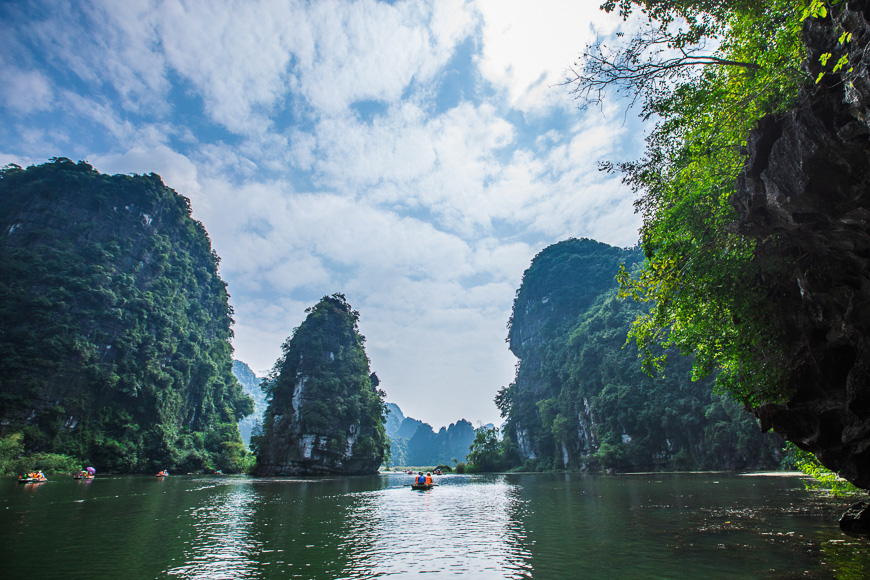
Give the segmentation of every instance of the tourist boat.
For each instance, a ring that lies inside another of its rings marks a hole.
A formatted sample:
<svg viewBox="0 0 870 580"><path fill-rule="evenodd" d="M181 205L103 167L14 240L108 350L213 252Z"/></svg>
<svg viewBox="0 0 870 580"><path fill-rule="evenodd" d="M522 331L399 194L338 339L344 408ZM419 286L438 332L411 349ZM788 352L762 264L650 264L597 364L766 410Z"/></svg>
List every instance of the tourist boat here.
<svg viewBox="0 0 870 580"><path fill-rule="evenodd" d="M73 476L73 478L78 480L81 479L93 479L95 475L87 473L83 474L81 473Z"/></svg>
<svg viewBox="0 0 870 580"><path fill-rule="evenodd" d="M411 485L411 489L414 490L429 490L433 488L435 484L428 484L426 483L422 484L418 484L416 483Z"/></svg>
<svg viewBox="0 0 870 580"><path fill-rule="evenodd" d="M47 479L44 475L41 477L29 477L19 476L18 481L20 483L39 483L47 481Z"/></svg>
<svg viewBox="0 0 870 580"><path fill-rule="evenodd" d="M169 475L168 471L166 470L162 470L155 475L158 477L164 477Z"/></svg>

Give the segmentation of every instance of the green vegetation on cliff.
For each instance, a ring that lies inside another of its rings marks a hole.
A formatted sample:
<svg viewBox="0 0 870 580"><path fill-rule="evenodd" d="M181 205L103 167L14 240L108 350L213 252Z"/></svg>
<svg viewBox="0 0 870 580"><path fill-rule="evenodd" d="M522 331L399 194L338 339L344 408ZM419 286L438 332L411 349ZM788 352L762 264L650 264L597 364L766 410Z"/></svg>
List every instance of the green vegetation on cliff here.
<svg viewBox="0 0 870 580"><path fill-rule="evenodd" d="M745 145L750 132L764 115L780 113L795 103L800 85L812 81L800 64L804 56L801 32L807 0L774 0L769 2L610 0L602 6L608 11L616 9L624 16L642 11L645 25L616 50L606 51L595 45L589 46L580 73L573 81L577 96L584 102L601 100L605 91L625 91L642 104L642 117L656 119L642 160L605 166L622 171L626 182L641 194L635 205L643 217L642 242L645 261L641 270L621 272L622 295L653 303L653 307L640 313L630 332L645 355L649 370L661 370L665 355L655 349L660 345L694 355L694 375L701 378L716 370L719 391L727 391L750 406L784 398L783 338L779 332L777 302L764 288L763 275L775 277L783 265L757 259L755 239L736 233L732 225L738 215L730 200L745 160Z"/></svg>
<svg viewBox="0 0 870 580"><path fill-rule="evenodd" d="M507 420L502 457L486 452L492 435L479 433L474 462L516 463L526 459L526 467L567 469L740 468L778 465L779 441L761 434L755 419L727 397L712 394L712 380L692 381L690 360L682 359L669 366L665 375L654 378L645 373L636 346L625 342L633 321L645 311L635 302L618 300L615 276L621 263L630 269L641 259L638 251L615 248L589 240L568 240L542 250L525 273L516 297L509 336L512 351L520 358L515 382L500 391L496 401Z"/></svg>
<svg viewBox="0 0 870 580"><path fill-rule="evenodd" d="M103 471L150 471L162 468L189 471L204 469L240 470L245 453L236 423L254 407L232 375L231 313L225 284L217 273L219 260L201 223L191 218L190 201L164 185L158 175L102 175L86 163L59 159L25 169L8 165L0 174L0 304L0 436L21 432L26 453L50 452L75 456Z"/></svg>
<svg viewBox="0 0 870 580"><path fill-rule="evenodd" d="M342 294L322 297L318 304L307 310L308 316L282 346L283 354L261 385L269 402L265 415L262 433L253 437L251 445L257 454L258 469L261 473L374 472L381 464L389 446L384 426L386 419L385 391L379 389L376 375L370 374L369 361L364 348L364 338L357 329L359 313L351 308Z"/></svg>

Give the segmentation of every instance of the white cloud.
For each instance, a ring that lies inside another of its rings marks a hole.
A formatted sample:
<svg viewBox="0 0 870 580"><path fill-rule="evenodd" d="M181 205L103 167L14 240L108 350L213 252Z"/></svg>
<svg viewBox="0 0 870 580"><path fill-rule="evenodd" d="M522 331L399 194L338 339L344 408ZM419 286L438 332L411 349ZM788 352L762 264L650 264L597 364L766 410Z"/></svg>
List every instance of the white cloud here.
<svg viewBox="0 0 870 580"><path fill-rule="evenodd" d="M0 56L0 76L4 80L0 85L0 98L3 106L20 113L28 114L33 112L49 110L52 104L54 93L50 80L39 71L23 70L7 63Z"/></svg>
<svg viewBox="0 0 870 580"><path fill-rule="evenodd" d="M495 178L502 169L495 155L512 143L515 135L513 126L498 115L493 106L484 103L478 106L465 102L437 117L429 117L412 102L393 107L369 124L350 116L322 121L317 128L317 173L322 183L334 190L362 196L374 203L426 208L434 213L440 227L467 235L476 227L489 227L491 215L481 204L485 183Z"/></svg>
<svg viewBox="0 0 870 580"><path fill-rule="evenodd" d="M431 79L449 59L456 44L471 31L471 15L465 3L457 0L424 2L408 1L389 4L372 0L364 0L353 3L330 1L313 3L308 15L316 50L310 59L300 58L295 70L300 90L314 107L329 115L339 114L355 101L366 100L397 101L412 81L423 82Z"/></svg>
<svg viewBox="0 0 870 580"><path fill-rule="evenodd" d="M528 112L538 112L547 107L564 105L566 89L554 85L564 81L566 69L575 61L587 42L592 40L593 25L601 34L610 34L618 23L617 16L604 14L599 8L601 0L538 0L534 2L506 2L499 0L476 0L475 5L483 19L482 52L479 61L480 70L486 79L506 91L512 108Z"/></svg>
<svg viewBox="0 0 870 580"><path fill-rule="evenodd" d="M379 2L372 0L171 0L58 2L55 11L36 0L3 40L6 86L0 89L0 108L17 122L0 128L6 139L1 162L79 155L104 173L159 173L167 185L191 199L195 219L202 220L220 256L236 315L236 356L259 371L269 369L280 353L280 345L320 296L342 291L361 314L361 331L368 336L367 351L389 394L407 413L439 426L464 416L473 421L498 421L492 401L495 390L511 381L514 361L503 341L514 293L535 252L568 236L588 236L620 246L635 243L637 220L631 209L632 194L615 177L597 172L597 159L619 156L635 136L610 109L605 117L574 112L563 87L550 88L584 45L589 18L599 19L598 1L529 3L455 0ZM10 88L31 92L29 101ZM454 79L462 88L446 90Z"/></svg>
<svg viewBox="0 0 870 580"><path fill-rule="evenodd" d="M110 174L119 173L127 174L131 173L142 174L154 173L160 175L163 181L167 186L188 197L196 197L201 188L198 179L196 166L189 159L165 146L161 145L151 149L135 147L121 154L98 155L91 155L88 160L101 172Z"/></svg>
<svg viewBox="0 0 870 580"><path fill-rule="evenodd" d="M123 108L129 111L165 114L167 110L165 96L169 86L162 57L158 49L151 16L153 2L146 0L139 2L118 2L114 0L92 0L88 2L59 1L43 2L36 0L25 5L27 10L39 17L10 34L27 37L29 42L37 42L51 51L52 62L65 75L70 72L95 87L112 86L120 97Z"/></svg>
<svg viewBox="0 0 870 580"><path fill-rule="evenodd" d="M124 41L115 45L133 46L139 55L151 56L154 70L163 71L164 64L189 82L193 91L202 98L206 110L213 120L240 135L259 135L273 127L272 115L290 105L285 100L289 91L303 97L309 106L327 115L342 114L355 100L397 101L412 81L429 81L449 58L455 45L471 31L471 15L463 1L423 3L410 1L390 4L368 0L353 2L325 1L313 3L273 0L216 2L167 0L137 14L148 23L143 32L117 26ZM162 75L153 72L149 86L159 91ZM109 12L113 22L130 18L125 11ZM141 67L118 73L124 78L142 72ZM159 45L162 54L148 53L148 49Z"/></svg>
<svg viewBox="0 0 870 580"><path fill-rule="evenodd" d="M236 133L244 135L262 133L270 126L269 113L281 103L287 88L288 76L287 68L295 52L311 52L311 41L306 24L299 14L299 3L274 0L217 2L202 0L167 0L157 7L157 33L169 66L191 84L194 91L203 99L205 108L212 119Z"/></svg>

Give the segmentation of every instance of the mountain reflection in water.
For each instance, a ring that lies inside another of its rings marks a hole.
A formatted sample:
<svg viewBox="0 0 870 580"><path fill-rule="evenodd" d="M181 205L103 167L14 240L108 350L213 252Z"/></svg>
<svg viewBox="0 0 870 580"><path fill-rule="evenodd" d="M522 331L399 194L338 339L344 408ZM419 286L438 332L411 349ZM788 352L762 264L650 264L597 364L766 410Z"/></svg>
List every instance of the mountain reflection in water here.
<svg viewBox="0 0 870 580"><path fill-rule="evenodd" d="M773 477L704 473L602 476L571 474L521 474L441 477L433 491L411 491L407 474L317 479L272 478L258 479L240 476L174 476L159 479L141 476L104 476L85 484L58 476L38 488L27 489L10 479L0 482L0 560L8 577L49 578L422 578L728 578L870 578L870 542L841 534L835 521L845 503L821 499L807 492L797 476Z"/></svg>

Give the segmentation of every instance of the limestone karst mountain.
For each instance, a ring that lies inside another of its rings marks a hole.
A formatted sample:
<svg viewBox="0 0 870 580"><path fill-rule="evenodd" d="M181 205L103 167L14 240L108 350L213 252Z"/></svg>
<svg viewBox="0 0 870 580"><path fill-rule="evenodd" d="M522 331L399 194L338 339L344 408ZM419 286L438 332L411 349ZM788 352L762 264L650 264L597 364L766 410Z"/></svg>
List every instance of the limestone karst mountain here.
<svg viewBox="0 0 870 580"><path fill-rule="evenodd" d="M0 175L0 226L5 233L0 242L0 436L22 431L27 452L51 452L73 455L104 471L151 471L164 468L186 471L212 469L238 472L244 451L236 424L254 407L232 374L231 313L226 286L218 274L219 260L201 223L192 219L189 200L164 185L158 175L104 175L84 162L59 159L25 169L8 165Z"/></svg>
<svg viewBox="0 0 870 580"><path fill-rule="evenodd" d="M252 446L257 452L257 473L261 475L300 474L355 474L376 473L384 458L386 447L384 392L379 389L377 376L370 371L362 337L357 330L358 312L354 311L341 293L322 298L283 346L283 354L266 380L266 389L270 402L265 414L262 436L252 438Z"/></svg>
<svg viewBox="0 0 870 580"><path fill-rule="evenodd" d="M621 262L629 267L641 258L638 250L616 248L591 240L572 239L550 246L539 253L525 273L514 303L509 334L510 349L520 359L514 383L500 392L496 401L509 419L504 433L518 460L531 468L584 469L733 469L778 466L781 439L762 434L754 418L728 397L712 394L712 380L692 382L690 362L676 355L663 376L654 378L644 374L635 344L626 344L628 329L642 308L634 302L617 300L616 273Z"/></svg>

